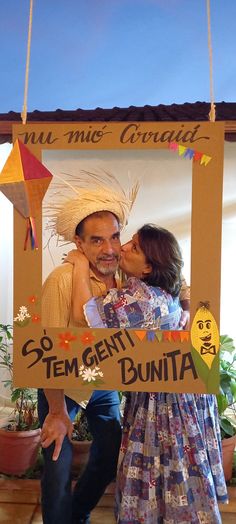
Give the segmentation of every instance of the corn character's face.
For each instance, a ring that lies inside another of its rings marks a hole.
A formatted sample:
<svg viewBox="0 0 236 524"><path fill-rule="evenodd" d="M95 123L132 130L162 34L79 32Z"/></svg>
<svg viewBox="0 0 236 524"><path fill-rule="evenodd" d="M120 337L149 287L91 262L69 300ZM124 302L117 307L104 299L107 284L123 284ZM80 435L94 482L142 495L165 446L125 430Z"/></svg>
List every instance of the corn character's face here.
<svg viewBox="0 0 236 524"><path fill-rule="evenodd" d="M219 349L219 334L217 325L215 320L213 316L207 307L203 306L198 309L193 321L191 329L191 339L193 347L198 351L202 358L208 366L210 368L215 357Z"/></svg>
<svg viewBox="0 0 236 524"><path fill-rule="evenodd" d="M212 323L210 319L209 319L204 320L204 318L197 320L197 324L199 332L199 336L200 340L202 340L203 343L208 343L212 341Z"/></svg>

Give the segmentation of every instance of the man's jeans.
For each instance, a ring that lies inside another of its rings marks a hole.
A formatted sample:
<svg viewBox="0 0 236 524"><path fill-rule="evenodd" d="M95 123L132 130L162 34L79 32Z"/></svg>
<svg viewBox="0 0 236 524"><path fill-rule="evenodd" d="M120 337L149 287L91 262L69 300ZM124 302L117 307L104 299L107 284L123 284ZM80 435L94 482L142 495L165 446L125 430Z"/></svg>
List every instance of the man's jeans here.
<svg viewBox="0 0 236 524"><path fill-rule="evenodd" d="M100 391L93 393L85 411L93 438L89 460L84 472L76 484L73 495L71 491L71 480L72 446L69 440L65 437L60 455L57 461L52 461L52 456L54 444L43 450L44 458L44 470L41 484L42 492L42 511L44 524L76 524L82 522L96 505L104 492L106 487L115 477L121 437L119 405L118 392L106 392ZM48 404L43 391L39 389L38 396L38 409L41 426L48 412ZM80 408L76 402L66 397L67 408L72 421Z"/></svg>

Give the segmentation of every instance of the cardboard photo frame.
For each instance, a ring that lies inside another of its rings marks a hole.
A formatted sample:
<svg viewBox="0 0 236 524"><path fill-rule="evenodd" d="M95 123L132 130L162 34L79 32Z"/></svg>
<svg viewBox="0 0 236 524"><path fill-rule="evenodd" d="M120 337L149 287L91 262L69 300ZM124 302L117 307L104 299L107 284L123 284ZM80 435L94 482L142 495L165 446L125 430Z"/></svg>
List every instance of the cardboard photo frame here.
<svg viewBox="0 0 236 524"><path fill-rule="evenodd" d="M201 303L208 303L210 319L219 332L222 199L224 135L224 123L194 122L78 122L74 123L42 123L13 126L13 140L19 139L37 159L41 160L43 150L104 149L170 149L173 154L179 155L179 162L192 162L191 269L191 309L192 335L187 331L163 332L157 331L110 329L47 328L41 326L42 252L42 217L40 212L35 218L38 240L38 249L24 249L25 231L25 219L18 210L14 209L14 318L16 319L22 307L26 307L24 322L14 322L14 381L16 386L25 387L89 389L184 392L198 393L203 392L217 392L219 383L219 341L216 336L214 358L200 352L195 326L201 316ZM98 366L103 375L102 379L95 375L90 382L80 370L81 366L92 369ZM199 318L195 317L197 309Z"/></svg>

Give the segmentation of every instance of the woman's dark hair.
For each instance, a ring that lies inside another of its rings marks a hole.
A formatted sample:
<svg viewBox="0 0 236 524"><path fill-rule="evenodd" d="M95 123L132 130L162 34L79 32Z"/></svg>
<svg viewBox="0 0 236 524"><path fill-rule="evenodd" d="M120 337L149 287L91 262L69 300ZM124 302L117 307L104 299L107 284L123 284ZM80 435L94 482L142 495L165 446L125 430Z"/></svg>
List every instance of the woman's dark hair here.
<svg viewBox="0 0 236 524"><path fill-rule="evenodd" d="M146 224L138 230L139 245L145 256L147 263L151 264L153 270L142 279L149 285L158 286L174 296L178 296L181 286L181 270L183 266L183 262L180 248L177 241L172 233L165 229L151 224Z"/></svg>

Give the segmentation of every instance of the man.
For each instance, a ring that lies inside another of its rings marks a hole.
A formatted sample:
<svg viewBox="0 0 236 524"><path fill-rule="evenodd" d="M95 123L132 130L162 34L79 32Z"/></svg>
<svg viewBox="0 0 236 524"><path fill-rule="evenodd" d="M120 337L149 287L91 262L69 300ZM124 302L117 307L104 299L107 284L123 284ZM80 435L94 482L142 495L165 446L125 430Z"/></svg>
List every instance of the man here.
<svg viewBox="0 0 236 524"><path fill-rule="evenodd" d="M108 485L115 476L121 436L118 392L112 391L98 391L93 393L89 401L84 402L84 395L79 391L46 390L39 392L39 415L42 428L42 445L44 449L45 466L42 481L42 510L44 524L88 524L90 511L94 508ZM112 178L112 188L100 184L96 189L80 189L77 197L60 206L55 219L54 228L66 241L75 242L88 258L91 270L91 283L94 295L105 295L110 288L118 285L115 276L120 254L120 228L126 224L128 215L133 202L119 189L117 181ZM72 273L73 269L71 264L64 264L53 271L44 284L42 298L42 324L46 327L86 326L84 320L77 324L73 321L71 310L72 304ZM72 422L81 405L84 407L93 437L89 461L83 474L76 486L72 497L70 475L71 475L72 447L70 441L72 430Z"/></svg>
<svg viewBox="0 0 236 524"><path fill-rule="evenodd" d="M108 485L115 476L121 436L119 417L119 400L117 391L98 391L93 393L86 405L80 391L73 390L67 391L55 390L46 390L45 392L39 391L39 415L42 427L42 444L44 449L45 465L42 481L42 507L44 524L88 524L90 511L94 508ZM118 192L104 187L100 189L81 192L80 196L64 204L56 218L56 230L65 240L74 241L79 249L83 251L90 263L90 274L92 289L95 296L104 295L112 287L119 285L115 278L120 252L120 229L126 222L132 203ZM60 327L75 326L71 312L72 304L72 265L64 264L54 270L44 284L42 300L42 324L46 327ZM72 455L70 439L72 428L71 422L80 408L79 404L84 406L93 437L90 457L86 468L76 486L72 497L70 479ZM82 319L78 326L84 326L84 320Z"/></svg>

